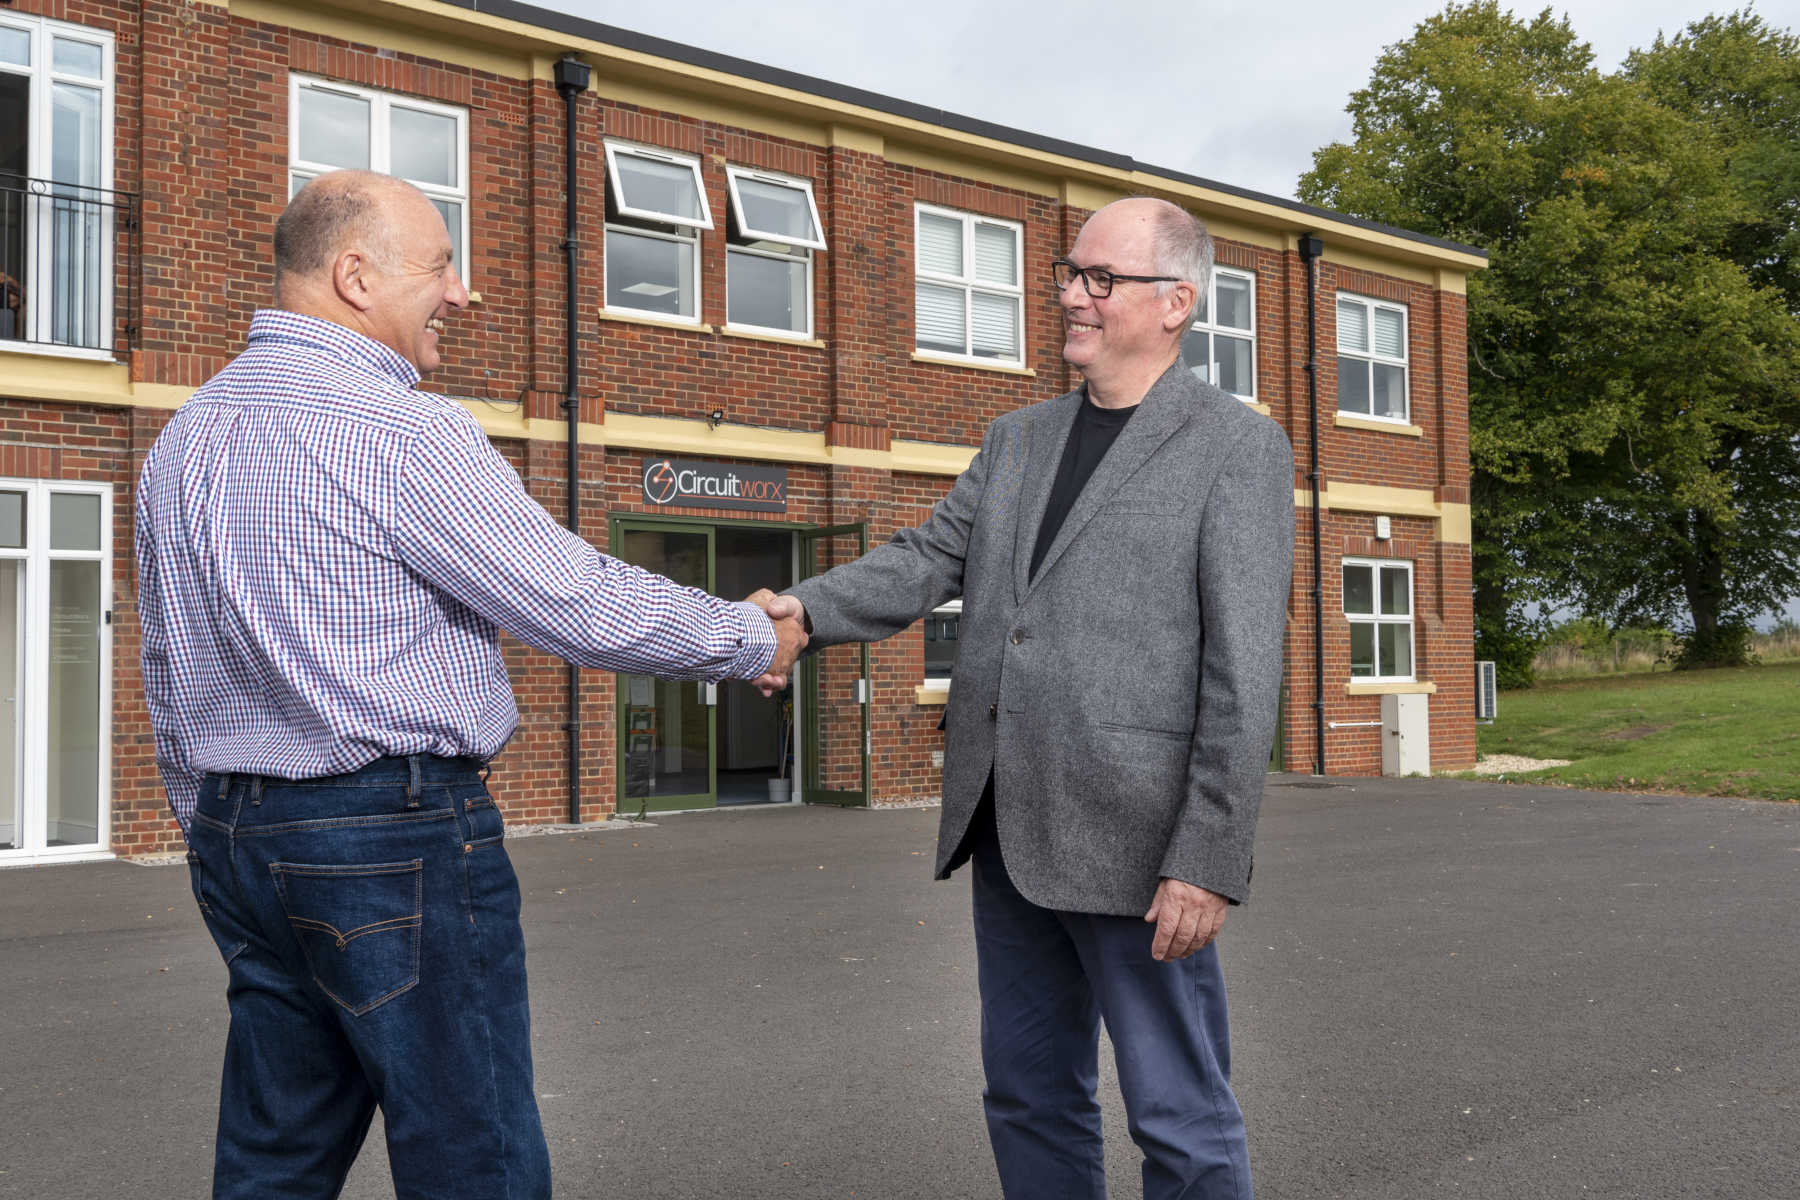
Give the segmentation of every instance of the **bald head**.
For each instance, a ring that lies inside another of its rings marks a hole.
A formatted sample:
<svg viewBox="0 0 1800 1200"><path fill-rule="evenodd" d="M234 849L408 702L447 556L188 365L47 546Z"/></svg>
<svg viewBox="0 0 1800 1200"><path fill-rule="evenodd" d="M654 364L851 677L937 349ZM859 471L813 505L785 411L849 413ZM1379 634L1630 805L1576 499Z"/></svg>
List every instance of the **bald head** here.
<svg viewBox="0 0 1800 1200"><path fill-rule="evenodd" d="M1107 206L1145 221L1149 227L1152 257L1152 273L1169 276L1194 284L1197 297L1206 296L1214 258L1213 245L1203 223L1187 211L1168 201L1152 197L1132 197ZM1165 292L1172 284L1157 284L1159 293Z"/></svg>
<svg viewBox="0 0 1800 1200"><path fill-rule="evenodd" d="M277 222L274 237L276 303L281 304L284 287L296 277L316 277L328 271L340 253L356 248L384 269L392 269L396 256L393 234L394 212L410 201L428 203L415 187L391 176L360 170L342 170L323 175L305 185L289 204Z"/></svg>

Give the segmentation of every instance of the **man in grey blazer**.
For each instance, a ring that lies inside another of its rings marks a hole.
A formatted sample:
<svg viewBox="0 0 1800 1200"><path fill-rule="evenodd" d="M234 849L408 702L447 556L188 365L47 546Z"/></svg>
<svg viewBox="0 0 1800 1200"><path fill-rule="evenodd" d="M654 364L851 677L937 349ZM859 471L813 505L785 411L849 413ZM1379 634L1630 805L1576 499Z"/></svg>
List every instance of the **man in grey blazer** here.
<svg viewBox="0 0 1800 1200"><path fill-rule="evenodd" d="M1064 356L1087 380L1083 389L1003 416L990 427L978 454L928 520L856 561L794 587L815 646L888 637L957 595L964 601L949 702L937 878L971 859L989 1132L1005 1194L1011 1200L1105 1196L1099 1107L1095 1099L1099 1021L1112 1037L1131 1134L1144 1154L1144 1196L1249 1199L1251 1188L1242 1117L1231 1091L1224 987L1214 944L1228 905L1248 896L1253 832L1276 718L1293 541L1293 454L1280 427L1193 375L1179 348L1211 273L1211 243L1199 221L1164 201L1134 197L1099 210L1053 270L1065 323Z"/></svg>

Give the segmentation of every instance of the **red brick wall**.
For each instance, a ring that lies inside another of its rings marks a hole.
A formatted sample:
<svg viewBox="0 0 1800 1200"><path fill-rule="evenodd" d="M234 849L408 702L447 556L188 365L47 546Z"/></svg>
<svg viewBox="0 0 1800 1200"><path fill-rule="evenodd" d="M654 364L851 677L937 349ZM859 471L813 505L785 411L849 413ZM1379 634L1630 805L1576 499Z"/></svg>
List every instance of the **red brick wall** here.
<svg viewBox="0 0 1800 1200"><path fill-rule="evenodd" d="M822 433L830 445L885 450L895 438L972 446L1000 413L1062 393L1079 380L1060 360L1061 320L1041 276L1090 214L1045 196L915 168L844 146L820 146L602 99L591 91L577 101L580 420L600 424L608 411L699 420L718 407L729 424ZM11 9L113 30L117 41L115 187L142 193L142 325L132 365L139 382L198 385L239 349L251 312L271 298L270 232L287 195L289 75L295 71L465 107L469 111L470 283L483 302L453 319L431 388L541 420L560 420L565 385L564 102L552 87L244 19L214 5L17 0ZM609 136L696 154L716 227L700 234L702 323L725 326L727 163L811 178L830 248L813 256L814 336L820 346L603 320L603 140ZM1429 490L1444 503L1468 502L1464 299L1409 280L1323 263L1317 292L1320 440L1324 480ZM124 853L176 845L154 769L138 671L130 544L131 481L165 413L7 400L0 421L0 476L107 479L115 483L114 843ZM1431 521L1396 517L1391 541L1372 542L1372 514L1328 512L1324 528L1328 719L1375 719L1380 698L1344 696L1349 666L1337 568L1343 555L1404 556L1415 564L1417 673L1439 687L1431 702L1434 766L1461 765L1473 759L1468 547L1435 543ZM1024 225L1025 374L913 360L914 206L922 201ZM1421 438L1334 426L1336 290L1396 299L1409 305L1412 416ZM1258 395L1296 445L1296 487L1306 485L1305 275L1295 254L1221 240L1218 262L1256 273ZM535 822L565 819L566 673L559 660L505 640L522 721L493 778L510 816ZM916 705L923 645L916 627L874 648L873 793L882 801L937 795L938 707ZM789 466L789 522L868 521L874 542L922 519L952 481L855 467ZM1288 764L1311 766L1311 572L1307 517L1302 509L1289 638ZM581 726L585 820L614 805L614 682L606 672L583 672ZM605 549L608 514L642 511L638 451L583 449L583 534ZM565 447L557 442L501 443L531 493L561 520L566 511ZM1377 731L1338 730L1327 741L1332 772L1380 768Z"/></svg>

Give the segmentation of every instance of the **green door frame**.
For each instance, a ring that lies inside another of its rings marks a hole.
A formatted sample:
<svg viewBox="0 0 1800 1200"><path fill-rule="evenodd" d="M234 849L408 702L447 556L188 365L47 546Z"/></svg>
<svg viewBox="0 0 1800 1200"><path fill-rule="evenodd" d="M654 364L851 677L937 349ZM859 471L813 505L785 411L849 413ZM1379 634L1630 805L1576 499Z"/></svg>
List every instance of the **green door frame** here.
<svg viewBox="0 0 1800 1200"><path fill-rule="evenodd" d="M871 801L871 767L870 758L872 686L870 675L870 654L868 644L862 643L858 646L861 741L861 786L858 790L828 789L820 785L819 754L819 664L816 656L808 656L801 662L800 683L804 693L804 721L805 741L801 757L802 798L804 802L851 807L868 807ZM855 535L858 541L858 557L867 553L868 529L866 522L812 528L800 532L802 580L818 574L817 545L821 538Z"/></svg>
<svg viewBox="0 0 1800 1200"><path fill-rule="evenodd" d="M631 800L626 797L626 687L621 683L615 685L615 811L621 814L631 811L654 812L713 807L717 804L717 705L708 705L708 792ZM685 532L705 532L708 541L706 591L713 592L716 585L716 540L712 532L719 527L745 527L777 533L798 534L815 527L802 523L744 519L722 519L625 512L609 514L609 553L622 559L623 539L627 530L667 530Z"/></svg>

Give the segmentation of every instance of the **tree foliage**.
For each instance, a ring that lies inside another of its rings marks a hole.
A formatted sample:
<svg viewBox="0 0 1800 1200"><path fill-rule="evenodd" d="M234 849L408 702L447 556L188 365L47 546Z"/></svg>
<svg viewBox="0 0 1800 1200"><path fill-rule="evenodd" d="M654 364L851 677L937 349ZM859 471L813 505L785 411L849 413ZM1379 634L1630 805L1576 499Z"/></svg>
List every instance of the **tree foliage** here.
<svg viewBox="0 0 1800 1200"><path fill-rule="evenodd" d="M1303 200L1490 249L1490 268L1469 278L1470 423L1478 647L1516 681L1529 676L1530 603L1569 604L1614 624L1671 622L1686 613L1692 664L1733 657L1731 629L1800 590L1800 343L1793 314L1800 309L1800 57L1793 39L1746 13L1704 20L1603 74L1566 19L1545 12L1524 21L1489 1L1451 5L1380 56L1368 85L1351 96L1354 141L1321 148L1299 186Z"/></svg>

